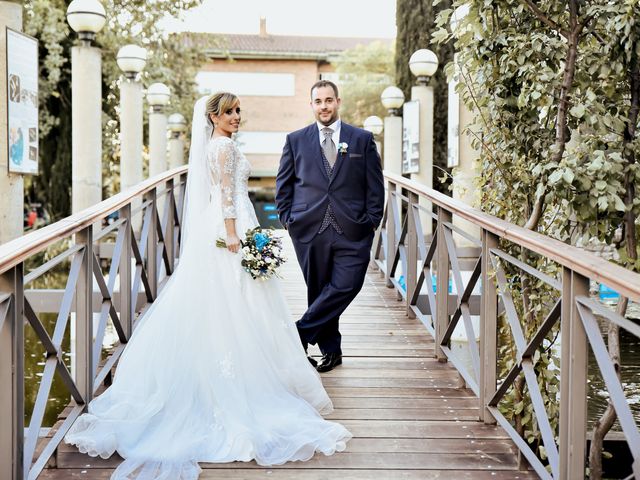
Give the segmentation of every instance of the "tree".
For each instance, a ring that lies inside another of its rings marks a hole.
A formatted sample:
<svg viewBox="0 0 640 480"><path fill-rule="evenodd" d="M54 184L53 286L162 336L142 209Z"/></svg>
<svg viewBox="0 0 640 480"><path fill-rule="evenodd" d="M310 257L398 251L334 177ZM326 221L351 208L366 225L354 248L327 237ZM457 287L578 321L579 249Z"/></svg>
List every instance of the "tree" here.
<svg viewBox="0 0 640 480"><path fill-rule="evenodd" d="M572 0L566 1L498 0L491 2L470 0L470 14L461 22L455 43L463 70L464 83L460 87L464 102L478 113L476 126L482 133L475 143L481 154L481 172L479 183L485 209L502 218L577 245L592 241L616 247L619 255L616 261L629 269L639 271L640 201L636 194L640 181L638 122L640 107L640 69L638 59L640 47L640 27L636 20L640 14L640 4L634 0ZM601 440L616 418L611 405L596 427L590 455L590 474L592 478L601 478ZM444 43L452 38L446 27L452 10L446 8L440 13L434 39ZM618 328L613 324L609 331L609 349L614 365L619 366ZM531 290L523 283L520 290L524 312L528 309L527 298L549 292ZM628 301L622 298L617 307L618 314L624 315ZM535 428L532 418L519 431ZM552 395L545 397L548 405L554 402ZM552 271L552 265L538 265ZM539 326L538 320L528 328ZM456 0L454 7L464 2Z"/></svg>
<svg viewBox="0 0 640 480"><path fill-rule="evenodd" d="M432 50L438 57L440 66L434 77L430 81L430 85L434 87L434 166L447 169L447 125L448 85L443 66L452 60L453 54L452 44L446 43L437 43L432 40L432 34L436 29L436 18L439 12L450 7L452 0L446 0L438 5L433 5L433 0L397 0L396 20L397 32L395 54L396 84L404 93L407 100L411 98L411 86L415 84L415 78L409 70L409 58L416 50L426 48ZM439 176L434 173L434 185L436 189L445 190L444 185L438 183Z"/></svg>
<svg viewBox="0 0 640 480"><path fill-rule="evenodd" d="M392 45L384 42L374 42L366 45L359 45L354 48L344 51L333 63L339 78L340 95L342 99L341 116L349 123L360 126L368 116L375 115L383 117L387 114L380 101L380 96L383 90L391 83L394 76L394 51Z"/></svg>
<svg viewBox="0 0 640 480"><path fill-rule="evenodd" d="M148 61L142 76L143 83L147 85L155 81L166 83L172 90L171 109L191 119L192 105L196 96L195 77L198 68L206 59L202 43L188 42L188 35L164 35L157 22L166 15L178 16L182 12L199 4L200 0L156 0L149 9L149 3L141 0L103 0L103 4L107 13L107 23L96 39L96 44L102 49L103 71L103 174L104 196L109 196L119 190L119 128L117 113L119 100L118 89L121 73L116 63L116 54L120 47L128 43L137 43L148 50ZM66 10L70 2L65 0L28 0L24 2L25 12L25 32L40 40L40 175L32 179L29 191L29 197L43 201L55 220L70 214L71 179L71 91L70 50L75 38L66 22Z"/></svg>

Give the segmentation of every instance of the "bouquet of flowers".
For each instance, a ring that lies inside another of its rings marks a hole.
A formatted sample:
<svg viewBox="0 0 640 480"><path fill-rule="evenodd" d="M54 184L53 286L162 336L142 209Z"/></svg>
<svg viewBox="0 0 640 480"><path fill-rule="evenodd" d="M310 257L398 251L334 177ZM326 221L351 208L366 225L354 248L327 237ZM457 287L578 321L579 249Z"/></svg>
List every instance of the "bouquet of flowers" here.
<svg viewBox="0 0 640 480"><path fill-rule="evenodd" d="M276 269L287 260L282 254L282 243L281 238L274 235L273 229L262 229L260 226L247 230L245 239L241 243L241 252L243 257L241 264L245 271L250 274L253 279L267 280L272 276L279 276ZM223 248L227 247L225 240L220 237L216 242L217 247Z"/></svg>

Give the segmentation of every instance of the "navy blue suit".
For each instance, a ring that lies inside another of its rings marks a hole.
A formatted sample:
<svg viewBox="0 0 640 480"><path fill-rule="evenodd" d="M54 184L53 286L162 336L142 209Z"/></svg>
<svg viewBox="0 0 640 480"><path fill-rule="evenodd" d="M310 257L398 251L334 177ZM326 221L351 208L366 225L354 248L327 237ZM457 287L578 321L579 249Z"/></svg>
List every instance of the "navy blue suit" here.
<svg viewBox="0 0 640 480"><path fill-rule="evenodd" d="M346 152L341 153L339 147L335 165L331 168L323 155L317 123L287 135L276 180L276 202L281 223L288 229L307 284L308 309L296 324L303 344L318 344L323 353L340 353L339 317L361 289L369 261L373 235L383 216L384 190L381 164L372 133L341 122L339 144L347 143ZM331 225L320 233L330 203L337 228Z"/></svg>

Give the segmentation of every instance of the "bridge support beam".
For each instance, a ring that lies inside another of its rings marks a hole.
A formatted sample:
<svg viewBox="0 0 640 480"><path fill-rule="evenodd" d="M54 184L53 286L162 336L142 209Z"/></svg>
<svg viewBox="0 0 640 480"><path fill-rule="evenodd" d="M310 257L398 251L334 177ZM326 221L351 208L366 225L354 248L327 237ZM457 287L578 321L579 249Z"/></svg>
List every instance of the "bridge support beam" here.
<svg viewBox="0 0 640 480"><path fill-rule="evenodd" d="M87 406L93 397L93 384L96 366L93 361L93 309L92 305L93 295L93 237L92 228L88 227L77 233L75 237L76 244L84 246L82 252L83 256L75 291L76 307L75 323L76 333L75 337L76 373L75 383Z"/></svg>
<svg viewBox="0 0 640 480"><path fill-rule="evenodd" d="M495 281L492 277L491 255L490 250L498 247L498 236L483 229L482 234L481 297L480 330L480 345L479 414L480 420L487 424L494 424L495 420L487 407L496 390L497 378L497 350L498 346L497 339L498 295Z"/></svg>
<svg viewBox="0 0 640 480"><path fill-rule="evenodd" d="M589 279L565 267L563 271L561 325L561 380L559 434L560 478L584 478L585 474L586 441L587 431L587 376L588 350L586 333L582 324L575 299L579 296L589 297Z"/></svg>
<svg viewBox="0 0 640 480"><path fill-rule="evenodd" d="M407 272L404 273L406 285L406 309L408 318L415 318L416 316L412 307L412 303L417 286L418 268L417 269L418 259L418 232L420 231L415 219L414 205L419 205L419 196L413 192L407 192L409 201L407 211L408 232L407 233L408 246L407 251Z"/></svg>
<svg viewBox="0 0 640 480"><path fill-rule="evenodd" d="M19 264L0 275L0 383L1 387L0 392L0 480L21 480L25 477L23 461L24 437L24 365L23 278L23 265Z"/></svg>
<svg viewBox="0 0 640 480"><path fill-rule="evenodd" d="M438 361L443 363L447 361L447 357L441 347L442 339L448 327L450 317L448 309L449 265L449 255L445 240L445 223L451 223L452 219L452 213L442 207L438 207L437 240L437 261L436 265L437 273L436 302L437 308L435 322L435 350Z"/></svg>

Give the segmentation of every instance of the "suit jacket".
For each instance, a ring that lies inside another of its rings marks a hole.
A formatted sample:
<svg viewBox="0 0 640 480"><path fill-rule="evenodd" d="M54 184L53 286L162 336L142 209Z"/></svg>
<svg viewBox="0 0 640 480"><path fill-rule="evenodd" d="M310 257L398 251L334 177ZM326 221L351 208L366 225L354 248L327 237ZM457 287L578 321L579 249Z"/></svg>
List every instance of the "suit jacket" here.
<svg viewBox="0 0 640 480"><path fill-rule="evenodd" d="M276 180L276 201L280 220L293 238L306 243L310 241L318 232L329 204L331 204L335 219L349 240L357 241L374 231L382 220L384 199L384 184L380 158L371 133L342 122L339 143L347 143L346 153L341 153L340 148L330 177L324 166L318 128L316 123L287 135Z"/></svg>

